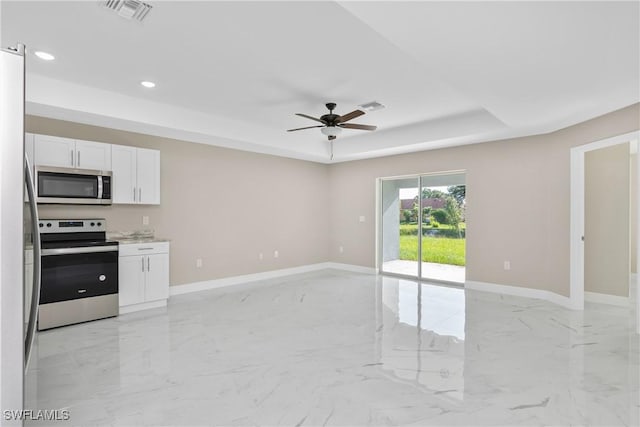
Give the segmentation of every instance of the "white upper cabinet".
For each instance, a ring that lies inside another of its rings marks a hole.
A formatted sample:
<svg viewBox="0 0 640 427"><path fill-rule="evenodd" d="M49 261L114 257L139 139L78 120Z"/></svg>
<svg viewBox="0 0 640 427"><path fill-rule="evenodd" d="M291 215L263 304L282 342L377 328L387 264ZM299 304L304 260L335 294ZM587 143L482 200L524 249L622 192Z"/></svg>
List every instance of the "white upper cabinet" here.
<svg viewBox="0 0 640 427"><path fill-rule="evenodd" d="M34 148L35 164L40 165L62 167L68 167L82 169L111 170L111 148L110 144L90 141L84 141L44 135L34 135Z"/></svg>
<svg viewBox="0 0 640 427"><path fill-rule="evenodd" d="M40 165L62 167L75 167L75 140L71 139L44 135L35 135L34 140L35 165Z"/></svg>
<svg viewBox="0 0 640 427"><path fill-rule="evenodd" d="M76 167L83 169L106 170L106 171L111 170L112 159L111 156L111 144L89 141L76 140L75 151L76 149Z"/></svg>
<svg viewBox="0 0 640 427"><path fill-rule="evenodd" d="M113 203L118 204L125 204L136 203L137 198L136 179L136 173L137 169L136 162L136 153L137 149L133 147L117 145L112 145L112 195Z"/></svg>
<svg viewBox="0 0 640 427"><path fill-rule="evenodd" d="M156 150L137 148L137 169L138 203L147 204L160 204L160 152Z"/></svg>
<svg viewBox="0 0 640 427"><path fill-rule="evenodd" d="M132 204L160 204L160 154L159 150L146 149L116 145L112 145L113 194L113 203Z"/></svg>
<svg viewBox="0 0 640 427"><path fill-rule="evenodd" d="M160 151L121 145L116 145L44 135L25 134L25 152L34 165L108 171L112 171L112 199L114 204L139 204L160 205Z"/></svg>

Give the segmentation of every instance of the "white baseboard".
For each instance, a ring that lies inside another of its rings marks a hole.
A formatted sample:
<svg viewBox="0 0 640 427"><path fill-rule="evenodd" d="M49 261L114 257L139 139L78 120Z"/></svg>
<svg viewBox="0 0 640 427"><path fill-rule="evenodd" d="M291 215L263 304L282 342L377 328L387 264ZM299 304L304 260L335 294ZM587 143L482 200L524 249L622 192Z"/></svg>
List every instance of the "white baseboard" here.
<svg viewBox="0 0 640 427"><path fill-rule="evenodd" d="M139 311L144 310L155 308L165 307L167 304L167 300L166 299L162 300L154 301L124 306L119 308L119 313L120 315Z"/></svg>
<svg viewBox="0 0 640 427"><path fill-rule="evenodd" d="M322 270L329 269L337 269L361 273L375 273L375 269L371 268L353 265L328 262L297 267L275 270L252 274L229 277L173 286L169 287L171 296L237 285L263 280Z"/></svg>
<svg viewBox="0 0 640 427"><path fill-rule="evenodd" d="M370 274L377 274L377 270L375 268L356 265L339 263L329 262L326 268L330 268L342 270L359 273Z"/></svg>
<svg viewBox="0 0 640 427"><path fill-rule="evenodd" d="M496 284L484 282L472 281L465 281L465 289L469 289L495 293L510 295L529 298L539 299L553 303L573 310L574 308L569 298L550 291L514 286Z"/></svg>
<svg viewBox="0 0 640 427"><path fill-rule="evenodd" d="M628 297L624 297L605 294L585 291L585 301L588 302L598 303L618 306L623 307L629 307L630 303L630 299Z"/></svg>

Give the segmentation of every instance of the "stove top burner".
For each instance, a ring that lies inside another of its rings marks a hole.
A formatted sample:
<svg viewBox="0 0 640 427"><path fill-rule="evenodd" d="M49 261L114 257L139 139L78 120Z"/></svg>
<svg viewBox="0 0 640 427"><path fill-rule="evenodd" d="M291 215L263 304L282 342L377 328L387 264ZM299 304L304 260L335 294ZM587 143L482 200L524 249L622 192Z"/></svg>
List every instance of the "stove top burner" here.
<svg viewBox="0 0 640 427"><path fill-rule="evenodd" d="M108 241L106 238L106 221L103 219L97 219L41 219L39 222L39 230L43 248L82 247L96 246L117 245L117 242Z"/></svg>

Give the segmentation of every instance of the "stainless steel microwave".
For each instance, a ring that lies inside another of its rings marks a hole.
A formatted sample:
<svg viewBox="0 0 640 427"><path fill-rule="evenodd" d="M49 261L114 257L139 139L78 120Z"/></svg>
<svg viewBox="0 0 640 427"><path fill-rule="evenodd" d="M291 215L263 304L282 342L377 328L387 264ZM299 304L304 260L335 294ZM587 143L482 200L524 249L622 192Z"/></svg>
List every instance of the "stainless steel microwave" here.
<svg viewBox="0 0 640 427"><path fill-rule="evenodd" d="M44 166L35 166L35 190L37 203L54 204L89 204L112 205L112 171L105 171L67 168Z"/></svg>

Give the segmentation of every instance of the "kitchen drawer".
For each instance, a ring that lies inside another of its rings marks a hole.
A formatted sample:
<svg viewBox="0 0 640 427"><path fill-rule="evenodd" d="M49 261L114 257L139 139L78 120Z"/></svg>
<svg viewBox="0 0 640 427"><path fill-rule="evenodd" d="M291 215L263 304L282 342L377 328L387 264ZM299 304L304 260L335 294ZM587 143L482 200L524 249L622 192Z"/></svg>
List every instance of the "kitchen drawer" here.
<svg viewBox="0 0 640 427"><path fill-rule="evenodd" d="M119 248L119 257L128 256L134 256L150 254L165 253L169 253L169 242L142 242L140 243L125 243L127 244L120 243Z"/></svg>

